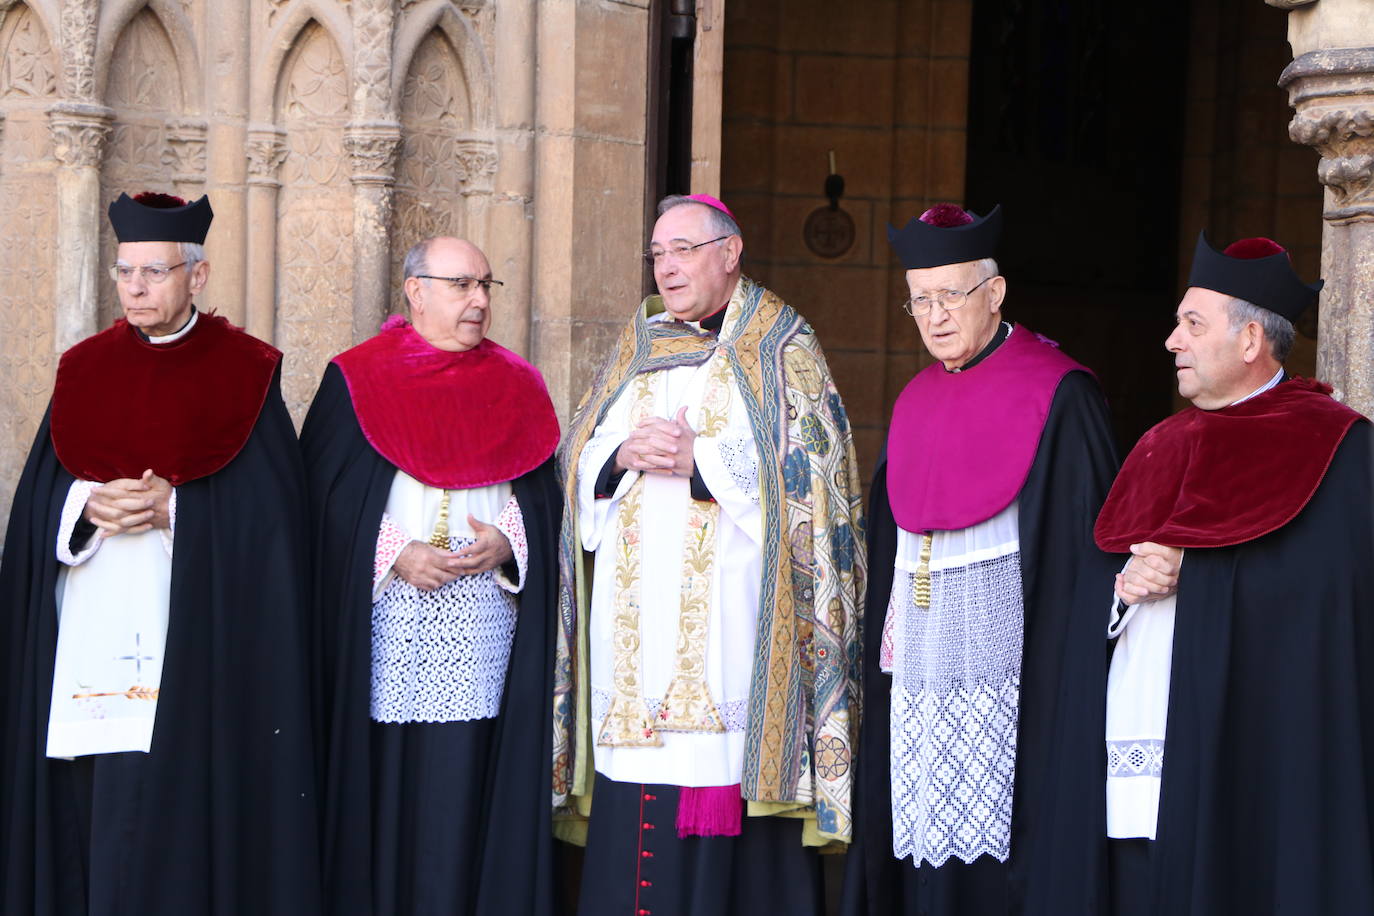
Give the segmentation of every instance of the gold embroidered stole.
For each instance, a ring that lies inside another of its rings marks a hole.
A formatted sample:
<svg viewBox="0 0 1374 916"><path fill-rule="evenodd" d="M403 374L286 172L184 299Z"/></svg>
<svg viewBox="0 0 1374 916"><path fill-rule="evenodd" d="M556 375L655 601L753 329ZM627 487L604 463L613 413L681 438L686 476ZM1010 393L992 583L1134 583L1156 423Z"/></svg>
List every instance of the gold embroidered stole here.
<svg viewBox="0 0 1374 916"><path fill-rule="evenodd" d="M628 396L637 376L724 358L729 362L736 409L745 411L759 454L759 494L765 534L759 590L759 619L746 726L742 790L754 813L774 813L759 807L772 803L791 813L803 804L819 838L847 841L852 829L851 789L859 700L853 660L863 656L859 636L865 565L860 486L848 420L819 346L803 319L771 292L742 277L716 341L677 323L649 320L664 308L657 296L646 299L602 367L571 421L562 451L567 507L560 533L560 623L556 637L552 790L555 806L590 794L593 753L601 722L591 721L587 615L591 569L578 541L578 458L617 397ZM641 696L637 679L631 696Z"/></svg>
<svg viewBox="0 0 1374 916"><path fill-rule="evenodd" d="M674 671L656 716L650 710L643 695L640 625L642 570L642 496L644 476L636 480L617 508L617 526L613 650L613 700L598 733L597 743L602 746L641 747L662 745L661 732L725 732L723 719L711 695L705 674L711 604L711 584L720 511L718 503L689 500L684 539ZM717 436L727 427L732 387L728 361L718 353L708 362L709 372L701 397L697 435ZM633 382L629 421L633 428L653 414L657 386L665 382L666 373L640 374Z"/></svg>

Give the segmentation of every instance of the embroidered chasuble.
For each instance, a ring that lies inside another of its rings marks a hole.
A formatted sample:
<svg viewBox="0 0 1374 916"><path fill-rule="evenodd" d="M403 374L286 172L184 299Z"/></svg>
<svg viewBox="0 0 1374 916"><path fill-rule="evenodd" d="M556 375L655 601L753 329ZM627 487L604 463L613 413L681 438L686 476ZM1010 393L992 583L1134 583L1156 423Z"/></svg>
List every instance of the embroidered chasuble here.
<svg viewBox="0 0 1374 916"><path fill-rule="evenodd" d="M756 283L742 278L729 304L718 337L667 315L658 296L644 301L575 416L563 455L567 506L559 552L564 575L555 690L554 803L589 794L592 767L616 779L693 786L740 784L744 799L806 809L813 841L847 840L850 832L851 751L857 724L857 683L852 679L864 576L860 490L848 421L813 333L798 314ZM693 500L687 479L626 472L608 499L594 499L594 478L643 416L673 417L682 406L697 436L693 455L715 501Z"/></svg>
<svg viewBox="0 0 1374 916"><path fill-rule="evenodd" d="M719 350L702 365L640 374L612 407L579 458L579 502L582 548L597 553L591 609L592 720L597 770L618 781L663 783L695 787L740 783L757 613L757 585L761 563L757 455L741 399L732 395L728 362ZM625 475L609 500L594 497L597 471L645 416L674 416L682 406L703 441L697 450L716 501L693 501L687 479L651 474ZM728 613L721 596L729 596Z"/></svg>

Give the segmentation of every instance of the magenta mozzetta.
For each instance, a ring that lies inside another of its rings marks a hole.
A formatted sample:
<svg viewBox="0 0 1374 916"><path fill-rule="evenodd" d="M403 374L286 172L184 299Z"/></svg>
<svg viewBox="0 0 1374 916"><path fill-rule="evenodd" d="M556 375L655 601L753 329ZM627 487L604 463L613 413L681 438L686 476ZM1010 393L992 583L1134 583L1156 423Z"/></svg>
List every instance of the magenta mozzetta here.
<svg viewBox="0 0 1374 916"><path fill-rule="evenodd" d="M1016 500L1035 458L1050 405L1061 380L1070 371L1092 372L1060 351L1056 343L1017 324L1008 339L979 364L975 372L949 372L937 362L911 379L896 403L887 445L889 496L894 517L903 530L916 532L959 530L992 517Z"/></svg>

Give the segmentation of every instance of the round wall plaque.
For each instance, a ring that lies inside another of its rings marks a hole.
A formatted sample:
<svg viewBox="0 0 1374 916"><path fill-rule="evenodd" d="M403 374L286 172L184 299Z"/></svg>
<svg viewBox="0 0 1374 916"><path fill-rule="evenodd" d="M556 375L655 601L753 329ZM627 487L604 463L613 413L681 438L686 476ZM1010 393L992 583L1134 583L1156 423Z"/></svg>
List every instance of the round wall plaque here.
<svg viewBox="0 0 1374 916"><path fill-rule="evenodd" d="M853 220L847 212L837 207L823 206L815 210L807 217L803 231L805 244L816 255L825 258L837 258L845 254L852 246L855 240L855 226Z"/></svg>

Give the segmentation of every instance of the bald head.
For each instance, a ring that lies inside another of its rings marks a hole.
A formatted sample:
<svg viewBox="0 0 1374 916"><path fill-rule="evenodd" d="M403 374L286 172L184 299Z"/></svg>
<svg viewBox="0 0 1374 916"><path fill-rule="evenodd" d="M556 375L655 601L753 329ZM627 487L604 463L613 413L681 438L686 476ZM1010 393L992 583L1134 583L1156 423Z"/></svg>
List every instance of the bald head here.
<svg viewBox="0 0 1374 916"><path fill-rule="evenodd" d="M490 323L490 295L491 268L483 252L469 241L450 237L436 237L422 241L411 248L405 259L404 289L410 308L412 324L417 332L436 348L451 351L468 350L482 343Z"/></svg>

